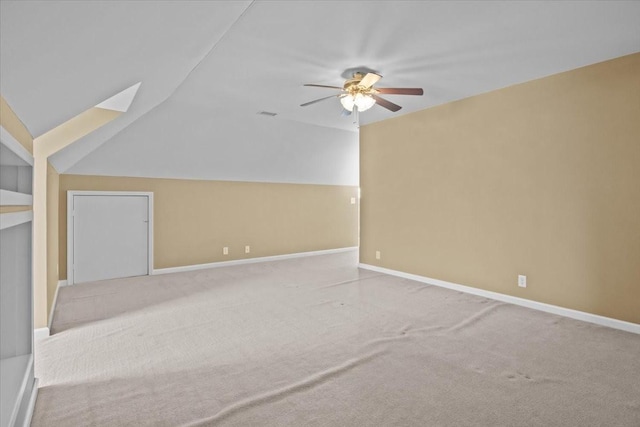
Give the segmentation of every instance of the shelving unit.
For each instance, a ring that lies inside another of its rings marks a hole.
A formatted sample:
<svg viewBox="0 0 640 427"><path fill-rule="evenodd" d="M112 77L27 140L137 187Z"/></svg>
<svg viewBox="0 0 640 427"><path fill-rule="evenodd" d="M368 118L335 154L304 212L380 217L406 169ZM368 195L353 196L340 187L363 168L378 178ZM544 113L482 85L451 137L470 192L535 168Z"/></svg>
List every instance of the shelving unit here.
<svg viewBox="0 0 640 427"><path fill-rule="evenodd" d="M37 382L34 377L33 356L33 314L32 275L32 171L33 159L30 153L0 125L0 385L0 427L8 427L28 425L37 391ZM7 213L7 206L11 207Z"/></svg>
<svg viewBox="0 0 640 427"><path fill-rule="evenodd" d="M31 206L33 202L32 195L18 192L11 191L0 189L0 206Z"/></svg>

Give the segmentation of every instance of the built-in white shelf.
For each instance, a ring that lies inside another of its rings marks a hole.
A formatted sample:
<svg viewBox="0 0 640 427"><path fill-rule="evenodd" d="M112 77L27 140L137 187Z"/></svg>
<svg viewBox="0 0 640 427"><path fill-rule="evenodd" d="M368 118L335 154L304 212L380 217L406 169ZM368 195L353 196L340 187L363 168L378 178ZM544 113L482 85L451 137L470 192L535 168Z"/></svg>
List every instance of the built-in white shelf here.
<svg viewBox="0 0 640 427"><path fill-rule="evenodd" d="M0 189L0 206L22 206L29 205L29 206L33 204L33 198L31 194L28 194L12 191Z"/></svg>
<svg viewBox="0 0 640 427"><path fill-rule="evenodd" d="M33 211L29 210L30 211L21 211L17 212L5 213L0 214L0 230L12 227L27 222L32 221L33 217Z"/></svg>
<svg viewBox="0 0 640 427"><path fill-rule="evenodd" d="M0 213L0 292L2 296L0 303L0 427L28 426L37 392L37 381L34 377L33 354L33 315L32 262L32 229L33 211L29 209L15 212ZM0 125L0 205L4 207L9 206L32 206L33 157L30 152Z"/></svg>

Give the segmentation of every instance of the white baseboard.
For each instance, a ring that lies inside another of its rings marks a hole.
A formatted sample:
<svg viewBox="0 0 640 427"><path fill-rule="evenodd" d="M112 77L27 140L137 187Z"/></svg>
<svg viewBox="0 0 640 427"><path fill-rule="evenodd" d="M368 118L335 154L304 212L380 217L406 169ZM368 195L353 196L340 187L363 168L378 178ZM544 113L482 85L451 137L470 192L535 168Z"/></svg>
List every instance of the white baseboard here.
<svg viewBox="0 0 640 427"><path fill-rule="evenodd" d="M48 323L48 327L50 331L51 330L53 318L53 316L57 302L58 293L60 288L60 287L67 286L67 280L60 280L57 285L53 301L49 315Z"/></svg>
<svg viewBox="0 0 640 427"><path fill-rule="evenodd" d="M29 400L28 405L25 416L23 427L30 427L32 418L35 407L38 391L39 382L38 378L34 378L34 382Z"/></svg>
<svg viewBox="0 0 640 427"><path fill-rule="evenodd" d="M38 340L44 338L49 337L50 333L50 331L48 327L42 327L44 328L40 328L34 329L34 340Z"/></svg>
<svg viewBox="0 0 640 427"><path fill-rule="evenodd" d="M640 334L640 324L633 323L611 318L575 310L535 301L467 286L399 271L371 265L360 263L357 267L407 279L454 290L504 302L583 321L633 333Z"/></svg>
<svg viewBox="0 0 640 427"><path fill-rule="evenodd" d="M304 257L321 255L332 254L357 250L359 247L347 247L345 248L341 248L325 250L298 253L261 257L252 258L218 262L203 264L176 267L157 269L153 269L152 275L163 274L191 271L204 269L248 264L282 260Z"/></svg>

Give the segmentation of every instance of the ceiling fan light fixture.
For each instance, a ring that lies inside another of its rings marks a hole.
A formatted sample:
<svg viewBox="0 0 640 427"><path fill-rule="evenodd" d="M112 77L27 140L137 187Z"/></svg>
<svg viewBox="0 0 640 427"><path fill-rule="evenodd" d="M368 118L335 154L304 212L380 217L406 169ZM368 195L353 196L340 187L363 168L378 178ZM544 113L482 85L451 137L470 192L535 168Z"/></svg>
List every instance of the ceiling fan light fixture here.
<svg viewBox="0 0 640 427"><path fill-rule="evenodd" d="M422 88L375 88L374 86L382 77L382 76L372 72L365 74L361 72L355 72L352 79L347 79L342 87L316 84L303 84L305 86L317 87L342 90L340 93L301 104L302 107L308 106L324 100L336 97L339 99L344 109L342 115L348 115L355 110L359 112L366 111L376 104L392 112L398 112L402 107L379 96L379 94L404 95L423 95L424 92Z"/></svg>
<svg viewBox="0 0 640 427"><path fill-rule="evenodd" d="M353 94L355 95L349 94L341 97L340 101L344 108L349 111L353 111L354 104L358 109L358 111L362 112L367 110L371 108L377 101L369 95L367 95L360 93Z"/></svg>

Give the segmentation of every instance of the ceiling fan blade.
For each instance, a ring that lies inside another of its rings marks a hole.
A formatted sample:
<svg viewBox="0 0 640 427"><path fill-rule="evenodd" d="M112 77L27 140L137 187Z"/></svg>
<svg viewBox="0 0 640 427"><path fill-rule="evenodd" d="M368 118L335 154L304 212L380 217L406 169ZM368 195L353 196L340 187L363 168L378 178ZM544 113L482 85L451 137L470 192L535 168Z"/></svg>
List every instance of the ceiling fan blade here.
<svg viewBox="0 0 640 427"><path fill-rule="evenodd" d="M375 99L376 103L381 106L393 112L395 112L401 109L402 107L376 95L371 95L373 99Z"/></svg>
<svg viewBox="0 0 640 427"><path fill-rule="evenodd" d="M390 94L411 95L423 95L423 88L375 88L379 93L384 94Z"/></svg>
<svg viewBox="0 0 640 427"><path fill-rule="evenodd" d="M341 95L342 94L337 94L339 95L333 95L325 97L318 99L305 103L301 104L302 107L317 103L318 102L331 98L337 97Z"/></svg>
<svg viewBox="0 0 640 427"><path fill-rule="evenodd" d="M343 88L341 87L325 85L313 84L305 84L302 86L318 87L327 88L338 89L343 90Z"/></svg>
<svg viewBox="0 0 640 427"><path fill-rule="evenodd" d="M341 111L341 115L342 117L346 117L350 115L351 115L352 112L348 110L343 108L342 113Z"/></svg>
<svg viewBox="0 0 640 427"><path fill-rule="evenodd" d="M365 87L363 88L368 88L372 86L383 77L379 75L374 73L367 73L358 84L360 86Z"/></svg>

